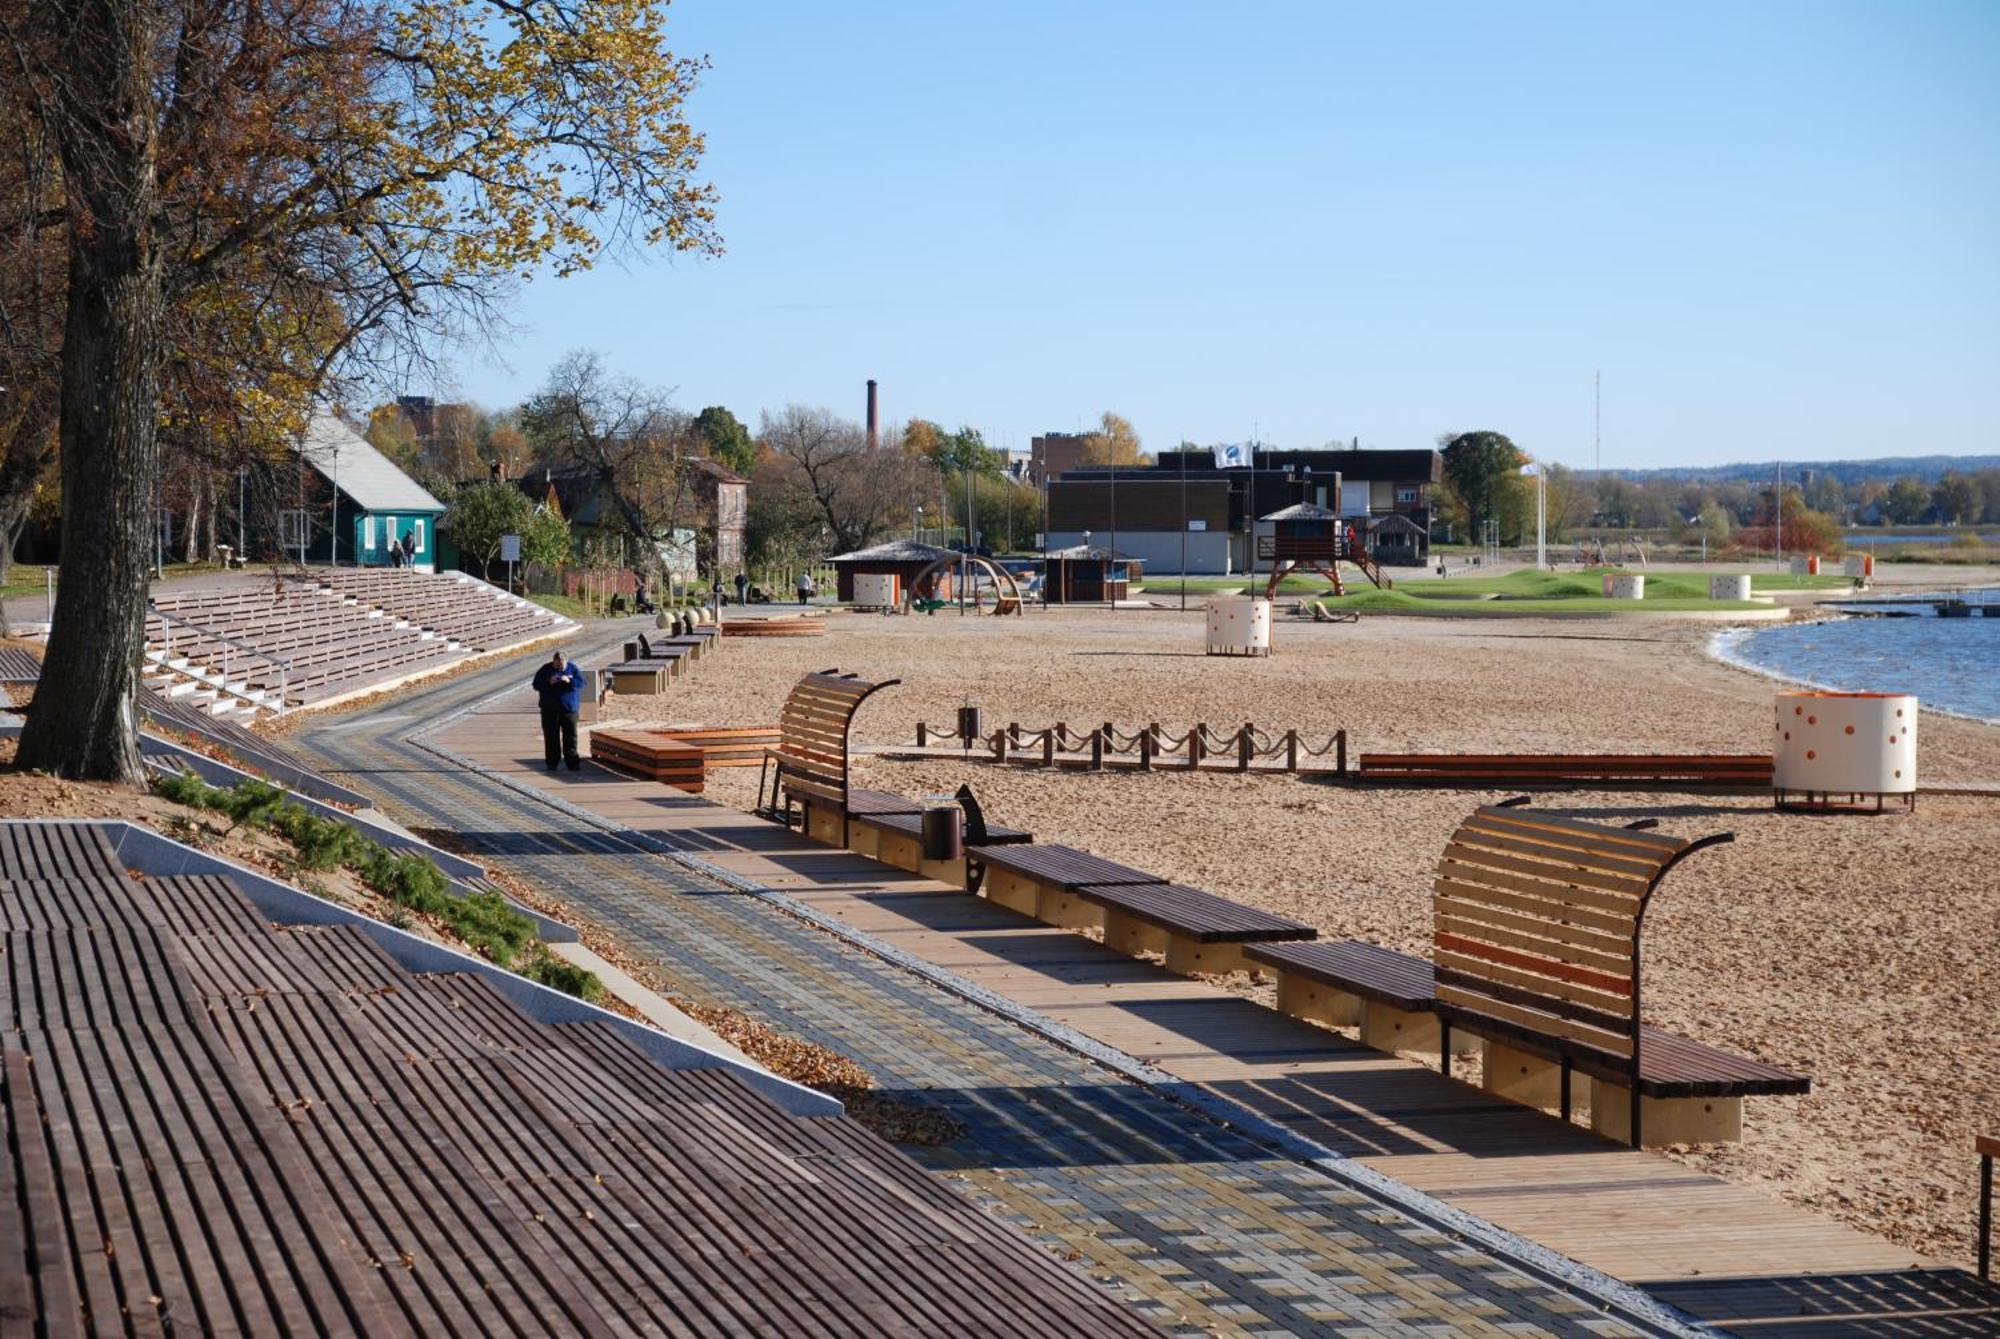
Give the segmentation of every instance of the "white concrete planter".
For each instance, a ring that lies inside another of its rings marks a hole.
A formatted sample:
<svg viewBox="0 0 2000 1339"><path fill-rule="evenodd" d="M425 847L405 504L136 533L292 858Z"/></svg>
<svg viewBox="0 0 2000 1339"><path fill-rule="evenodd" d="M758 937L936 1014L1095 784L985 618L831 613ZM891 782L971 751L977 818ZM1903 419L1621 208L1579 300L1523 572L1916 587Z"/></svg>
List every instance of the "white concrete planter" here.
<svg viewBox="0 0 2000 1339"><path fill-rule="evenodd" d="M1627 600L1643 600L1645 579L1643 574L1605 573L1602 577L1602 593L1605 598Z"/></svg>
<svg viewBox="0 0 2000 1339"><path fill-rule="evenodd" d="M1880 809L1883 797L1898 796L1913 805L1916 790L1918 699L1913 695L1822 692L1779 693L1774 736L1774 785L1780 805L1811 808L1849 807L1873 798Z"/></svg>
<svg viewBox="0 0 2000 1339"><path fill-rule="evenodd" d="M1207 603L1206 649L1209 655L1269 655L1271 651L1271 600L1246 596L1214 596Z"/></svg>
<svg viewBox="0 0 2000 1339"><path fill-rule="evenodd" d="M1741 602L1751 600L1752 578L1748 575L1720 575L1711 577L1709 585L1709 595L1712 600Z"/></svg>
<svg viewBox="0 0 2000 1339"><path fill-rule="evenodd" d="M1791 558L1791 574L1796 575L1818 575L1821 569L1821 560L1818 555L1799 555Z"/></svg>

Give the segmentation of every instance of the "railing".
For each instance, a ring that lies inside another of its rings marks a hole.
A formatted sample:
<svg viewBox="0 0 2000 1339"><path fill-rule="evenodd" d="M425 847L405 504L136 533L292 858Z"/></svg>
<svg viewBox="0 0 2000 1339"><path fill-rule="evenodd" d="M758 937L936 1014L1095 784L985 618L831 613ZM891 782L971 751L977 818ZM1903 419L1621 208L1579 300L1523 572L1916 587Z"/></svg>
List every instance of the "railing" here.
<svg viewBox="0 0 2000 1339"><path fill-rule="evenodd" d="M288 708L288 682L291 666L288 660L262 651L249 644L211 630L156 606L149 606L150 615L160 618L164 627L162 650L165 658L172 658L174 628L178 624L199 638L219 643L223 646L221 678L226 692L231 670L231 650L240 651L277 668L279 672L279 685L277 711L281 713Z"/></svg>
<svg viewBox="0 0 2000 1339"><path fill-rule="evenodd" d="M916 749L944 748L956 743L967 756L983 755L994 762L1049 766L1063 764L1101 770L1109 764L1136 766L1137 770L1198 770L1233 763L1235 771L1249 772L1261 761L1272 765L1259 770L1347 775L1347 732L1341 728L1315 747L1296 728L1272 734L1249 723L1233 730L1217 730L1202 722L1177 735L1155 722L1135 730L1124 730L1109 722L1084 730L1072 730L1065 722L1034 730L1014 723L988 734L933 727L921 721L916 724ZM1331 767L1318 762L1331 756Z"/></svg>

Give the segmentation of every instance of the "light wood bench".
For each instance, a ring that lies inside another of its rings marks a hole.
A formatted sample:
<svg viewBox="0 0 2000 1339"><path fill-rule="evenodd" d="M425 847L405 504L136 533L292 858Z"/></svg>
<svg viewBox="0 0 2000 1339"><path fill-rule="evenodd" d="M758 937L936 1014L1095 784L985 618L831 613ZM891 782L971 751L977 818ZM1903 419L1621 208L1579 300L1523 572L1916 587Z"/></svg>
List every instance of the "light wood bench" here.
<svg viewBox="0 0 2000 1339"><path fill-rule="evenodd" d="M1601 785L1756 790L1771 788L1773 776L1773 755L1408 754L1362 753L1355 779L1361 783L1454 786L1504 785L1517 786L1572 786Z"/></svg>
<svg viewBox="0 0 2000 1339"><path fill-rule="evenodd" d="M590 732L589 749L591 758L625 773L666 784L690 793L701 794L705 781L705 760L702 748L696 743L664 738L654 732L639 730L600 730Z"/></svg>
<svg viewBox="0 0 2000 1339"><path fill-rule="evenodd" d="M766 752L767 772L760 777L759 812L791 826L795 822L808 837L842 848L849 844L849 781L848 744L853 715L872 695L900 681L892 679L872 683L834 668L804 676L792 689L780 714L778 746ZM768 780L770 799L765 801Z"/></svg>

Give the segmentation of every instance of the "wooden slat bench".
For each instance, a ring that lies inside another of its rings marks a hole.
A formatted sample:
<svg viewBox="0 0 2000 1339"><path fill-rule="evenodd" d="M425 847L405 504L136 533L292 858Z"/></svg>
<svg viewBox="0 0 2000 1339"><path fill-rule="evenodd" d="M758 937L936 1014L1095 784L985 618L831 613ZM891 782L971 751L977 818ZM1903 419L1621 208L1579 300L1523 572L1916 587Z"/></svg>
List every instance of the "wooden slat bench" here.
<svg viewBox="0 0 2000 1339"><path fill-rule="evenodd" d="M680 727L655 728L650 733L660 738L696 744L702 748L705 768L760 766L767 751L780 745L779 727Z"/></svg>
<svg viewBox="0 0 2000 1339"><path fill-rule="evenodd" d="M592 758L625 773L656 781L696 794L703 792L705 777L705 757L701 746L692 742L662 738L655 732L640 730L598 730L590 732L589 753Z"/></svg>
<svg viewBox="0 0 2000 1339"><path fill-rule="evenodd" d="M1311 928L1062 844L1007 845L992 844L968 848L968 888L1003 906L1060 928L1102 928L1107 946L1131 954L1163 950L1170 970L1217 972L1259 967L1244 959L1239 945L1265 940L1310 939L1317 933Z"/></svg>
<svg viewBox="0 0 2000 1339"><path fill-rule="evenodd" d="M1442 1049L1458 1027L1487 1040L1484 1085L1497 1095L1569 1113L1574 1072L1592 1079L1592 1125L1600 1132L1639 1145L1649 1129L1656 1144L1739 1138L1743 1096L1806 1092L1806 1078L1641 1025L1641 926L1652 892L1680 859L1731 838L1728 833L1695 840L1576 821L1505 807L1484 807L1467 818L1446 846L1435 881L1433 952Z"/></svg>
<svg viewBox="0 0 2000 1339"><path fill-rule="evenodd" d="M1773 781L1772 755L1644 755L1416 754L1362 753L1355 778L1363 783L1453 786L1500 784L1519 786L1579 786L1592 784L1747 790L1769 789Z"/></svg>
<svg viewBox="0 0 2000 1339"><path fill-rule="evenodd" d="M721 625L722 631L730 637L815 637L825 634L825 621L819 618L787 617L783 618L725 620Z"/></svg>
<svg viewBox="0 0 2000 1339"><path fill-rule="evenodd" d="M781 711L778 746L766 753L771 799L764 801L766 777L760 777L759 812L791 825L796 812L801 829L811 838L842 847L848 846L849 764L849 737L853 715L870 696L900 681L866 681L833 668L807 675L793 687Z"/></svg>
<svg viewBox="0 0 2000 1339"><path fill-rule="evenodd" d="M926 805L889 792L856 789L849 792L849 848L876 861L962 887L968 880L966 856L942 862L923 858L923 815ZM1010 845L1031 842L1033 836L1025 831L985 824L982 841L988 845ZM953 801L940 798L927 807L945 807Z"/></svg>
<svg viewBox="0 0 2000 1339"><path fill-rule="evenodd" d="M1434 969L1430 961L1362 941L1252 944L1244 949L1245 957L1277 975L1277 1008L1293 1016L1334 1026L1357 1026L1362 1043L1386 1052L1435 1050L1439 1042ZM1457 1054L1477 1053L1479 1040L1468 1033L1457 1045Z"/></svg>

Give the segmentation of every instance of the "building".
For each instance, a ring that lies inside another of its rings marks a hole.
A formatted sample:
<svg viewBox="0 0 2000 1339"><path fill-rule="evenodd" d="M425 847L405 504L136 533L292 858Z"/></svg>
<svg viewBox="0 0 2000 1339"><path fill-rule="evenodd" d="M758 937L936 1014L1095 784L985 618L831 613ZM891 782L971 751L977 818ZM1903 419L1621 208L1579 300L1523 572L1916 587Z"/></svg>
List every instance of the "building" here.
<svg viewBox="0 0 2000 1339"><path fill-rule="evenodd" d="M412 564L422 570L435 570L437 558L437 523L446 507L334 414L317 414L310 421L296 453L302 465L298 505L280 508L278 544L287 558L368 566L390 566L390 543L408 539L412 548Z"/></svg>
<svg viewBox="0 0 2000 1339"><path fill-rule="evenodd" d="M918 598L953 598L955 567L947 566L936 573L919 589L915 589L917 581L932 565L945 560L956 560L959 556L955 551L908 539L899 539L828 558L836 572L838 600L851 603L855 598L854 579L857 575L891 575L898 578L898 592Z"/></svg>
<svg viewBox="0 0 2000 1339"><path fill-rule="evenodd" d="M1049 552L1046 557L1042 590L1046 604L1060 604L1122 601L1129 597L1131 583L1140 577L1141 561L1099 545L1077 545Z"/></svg>
<svg viewBox="0 0 2000 1339"><path fill-rule="evenodd" d="M714 460L698 456L684 462L686 491L677 525L664 526L652 537L661 569L678 580L693 581L699 573L732 574L744 564L748 481ZM630 528L617 511L609 480L602 469L584 462L538 463L521 476L517 485L538 504L554 507L570 524L574 543L580 558L596 541L630 539ZM637 564L637 554L626 554L627 565Z"/></svg>
<svg viewBox="0 0 2000 1339"><path fill-rule="evenodd" d="M1378 535L1391 536L1396 556L1378 561L1423 561L1402 556L1415 549L1427 554L1431 494L1442 478L1442 457L1436 450L1257 450L1253 464L1220 469L1211 450L1165 450L1150 466L1078 467L1060 472L1047 483L1047 544L1055 549L1083 543L1086 532L1147 564L1152 571L1228 575L1266 566L1258 547L1274 535L1271 523L1257 519L1302 504L1325 508L1350 521L1371 547ZM1384 528L1367 525L1368 519L1402 515L1425 537L1419 546L1402 526Z"/></svg>
<svg viewBox="0 0 2000 1339"><path fill-rule="evenodd" d="M1039 488L1047 481L1068 471L1082 468L1089 443L1093 440L1093 434L1052 432L1032 437L1028 465L1029 481Z"/></svg>

